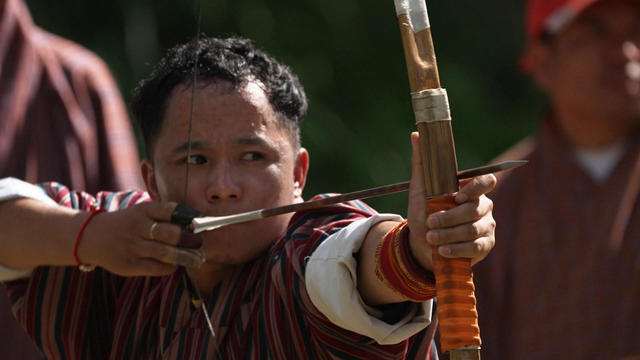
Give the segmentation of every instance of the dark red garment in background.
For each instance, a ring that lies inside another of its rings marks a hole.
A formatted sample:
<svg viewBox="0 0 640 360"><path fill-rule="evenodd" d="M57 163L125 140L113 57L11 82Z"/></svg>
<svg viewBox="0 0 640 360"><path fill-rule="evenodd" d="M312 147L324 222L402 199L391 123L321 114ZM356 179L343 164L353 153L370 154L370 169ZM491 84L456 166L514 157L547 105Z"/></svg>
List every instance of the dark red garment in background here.
<svg viewBox="0 0 640 360"><path fill-rule="evenodd" d="M494 215L497 223L495 248L484 261L474 267L480 323L483 341L483 359L491 360L576 359L640 359L640 228L640 136L637 132L629 137L625 152L604 183L595 182L575 161L573 153L548 123L537 142L525 141L500 159L526 159L530 162L524 167L499 176L498 188L488 196L495 202Z"/></svg>
<svg viewBox="0 0 640 360"><path fill-rule="evenodd" d="M25 5L21 0L6 0L0 23L0 177L12 176L32 182L57 181L91 192L102 190L119 190L139 187L138 156L134 135L119 91L105 64L94 54L74 43L46 32L35 26ZM9 312L4 285L0 287L0 359L29 359L42 358Z"/></svg>

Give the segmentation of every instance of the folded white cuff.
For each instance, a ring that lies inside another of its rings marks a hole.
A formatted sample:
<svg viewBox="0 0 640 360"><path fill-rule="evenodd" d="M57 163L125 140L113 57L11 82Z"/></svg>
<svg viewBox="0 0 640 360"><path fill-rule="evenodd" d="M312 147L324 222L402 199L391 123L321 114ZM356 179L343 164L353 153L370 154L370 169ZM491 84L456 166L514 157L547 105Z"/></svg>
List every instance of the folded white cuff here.
<svg viewBox="0 0 640 360"><path fill-rule="evenodd" d="M353 254L359 251L370 228L381 221L402 221L401 216L389 214L378 214L366 219L358 220L330 236L322 242L312 254L306 265L305 280L307 291L314 306L334 324L343 328L371 338L381 345L396 344L410 337L427 327L431 322L432 300L417 304L411 304L405 316L395 324L390 324L381 320L381 311L365 304L358 291L357 284L357 263Z"/></svg>
<svg viewBox="0 0 640 360"><path fill-rule="evenodd" d="M10 177L6 178L0 179L0 202L21 198L29 198L37 200L51 206L59 206L56 202L47 195L43 189L37 186L15 178Z"/></svg>
<svg viewBox="0 0 640 360"><path fill-rule="evenodd" d="M5 178L0 180L0 202L21 198L30 198L51 206L58 206L58 204L47 195L42 188L15 178ZM15 269L9 268L0 264L0 281L7 281L16 280L29 277L34 269Z"/></svg>

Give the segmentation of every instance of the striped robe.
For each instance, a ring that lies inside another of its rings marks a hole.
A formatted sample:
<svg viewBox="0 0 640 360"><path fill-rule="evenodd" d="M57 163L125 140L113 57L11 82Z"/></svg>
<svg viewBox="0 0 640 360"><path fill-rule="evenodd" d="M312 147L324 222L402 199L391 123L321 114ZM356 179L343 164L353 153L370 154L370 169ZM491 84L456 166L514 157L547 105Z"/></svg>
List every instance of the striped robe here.
<svg viewBox="0 0 640 360"><path fill-rule="evenodd" d="M83 273L73 267L44 267L36 269L30 279L12 282L8 285L11 302L17 317L48 358L63 359L342 359L435 359L433 335L436 322L410 339L394 345L379 345L369 338L337 327L314 307L305 288L305 261L324 238L356 220L371 216L375 211L361 202L352 202L294 214L285 235L274 244L265 255L235 269L232 274L215 287L206 302L216 334L215 339L209 333L203 313L192 305L191 296L185 276L179 271L169 276L124 278L109 273L99 268L95 272ZM99 193L96 199L84 193L71 192L59 184L45 184L43 189L60 204L77 209L86 209L99 203L112 212L150 199L144 192L113 193Z"/></svg>
<svg viewBox="0 0 640 360"><path fill-rule="evenodd" d="M503 155L502 159L528 159L529 163L520 169L500 175L497 189L490 196L496 204L494 214L497 223L495 248L485 260L474 267L480 324L485 345L484 358L492 360L577 359L640 360L640 193L640 132L631 133L626 151L604 183L595 182L575 160L572 152L548 122L536 142L526 141Z"/></svg>

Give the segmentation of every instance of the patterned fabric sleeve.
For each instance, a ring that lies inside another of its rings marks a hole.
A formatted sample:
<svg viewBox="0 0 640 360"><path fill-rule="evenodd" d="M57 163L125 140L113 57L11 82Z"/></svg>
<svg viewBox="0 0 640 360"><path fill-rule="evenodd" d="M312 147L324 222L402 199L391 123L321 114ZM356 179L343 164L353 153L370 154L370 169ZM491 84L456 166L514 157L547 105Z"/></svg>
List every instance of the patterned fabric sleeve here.
<svg viewBox="0 0 640 360"><path fill-rule="evenodd" d="M11 305L16 317L46 357L53 359L106 359L110 352L113 316L121 279L99 268L95 272L84 273L73 267L50 266L36 268L30 278L6 283ZM77 209L87 210L94 206L102 206L110 212L149 200L148 195L141 191L122 193L100 193L95 197L83 192L72 191L66 187L56 183L47 183L39 186L61 206Z"/></svg>
<svg viewBox="0 0 640 360"><path fill-rule="evenodd" d="M266 308L278 307L282 309L275 313L274 319L266 319L275 321L275 317L286 318L287 325L293 330L289 332L294 350L299 358L352 358L383 359L428 358L433 358L430 336L425 336L425 330L419 332L414 338L393 344L381 345L371 338L346 329L333 323L313 304L305 284L305 274L309 259L313 253L327 238L356 221L365 219L374 215L375 211L362 202L351 202L317 210L296 214L291 221L288 232L283 240L277 243L269 257L272 286L266 286L265 290ZM277 297L269 292L277 291ZM276 354L279 349L272 349Z"/></svg>

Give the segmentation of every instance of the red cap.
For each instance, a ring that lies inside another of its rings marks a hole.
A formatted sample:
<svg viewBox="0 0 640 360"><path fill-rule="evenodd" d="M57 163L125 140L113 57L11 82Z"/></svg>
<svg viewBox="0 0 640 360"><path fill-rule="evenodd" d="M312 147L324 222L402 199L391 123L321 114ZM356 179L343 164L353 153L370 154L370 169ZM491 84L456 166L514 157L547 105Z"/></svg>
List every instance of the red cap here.
<svg viewBox="0 0 640 360"><path fill-rule="evenodd" d="M545 31L552 34L558 31L565 26L579 14L589 6L601 0L528 0L525 14L526 18L526 34L529 41L537 40ZM530 71L532 66L531 61L526 51L519 61L519 69L525 73Z"/></svg>
<svg viewBox="0 0 640 360"><path fill-rule="evenodd" d="M559 30L566 25L577 15L586 8L600 0L529 0L527 5L526 14L526 29L528 38L531 40L539 38L543 31L548 31L553 33Z"/></svg>

